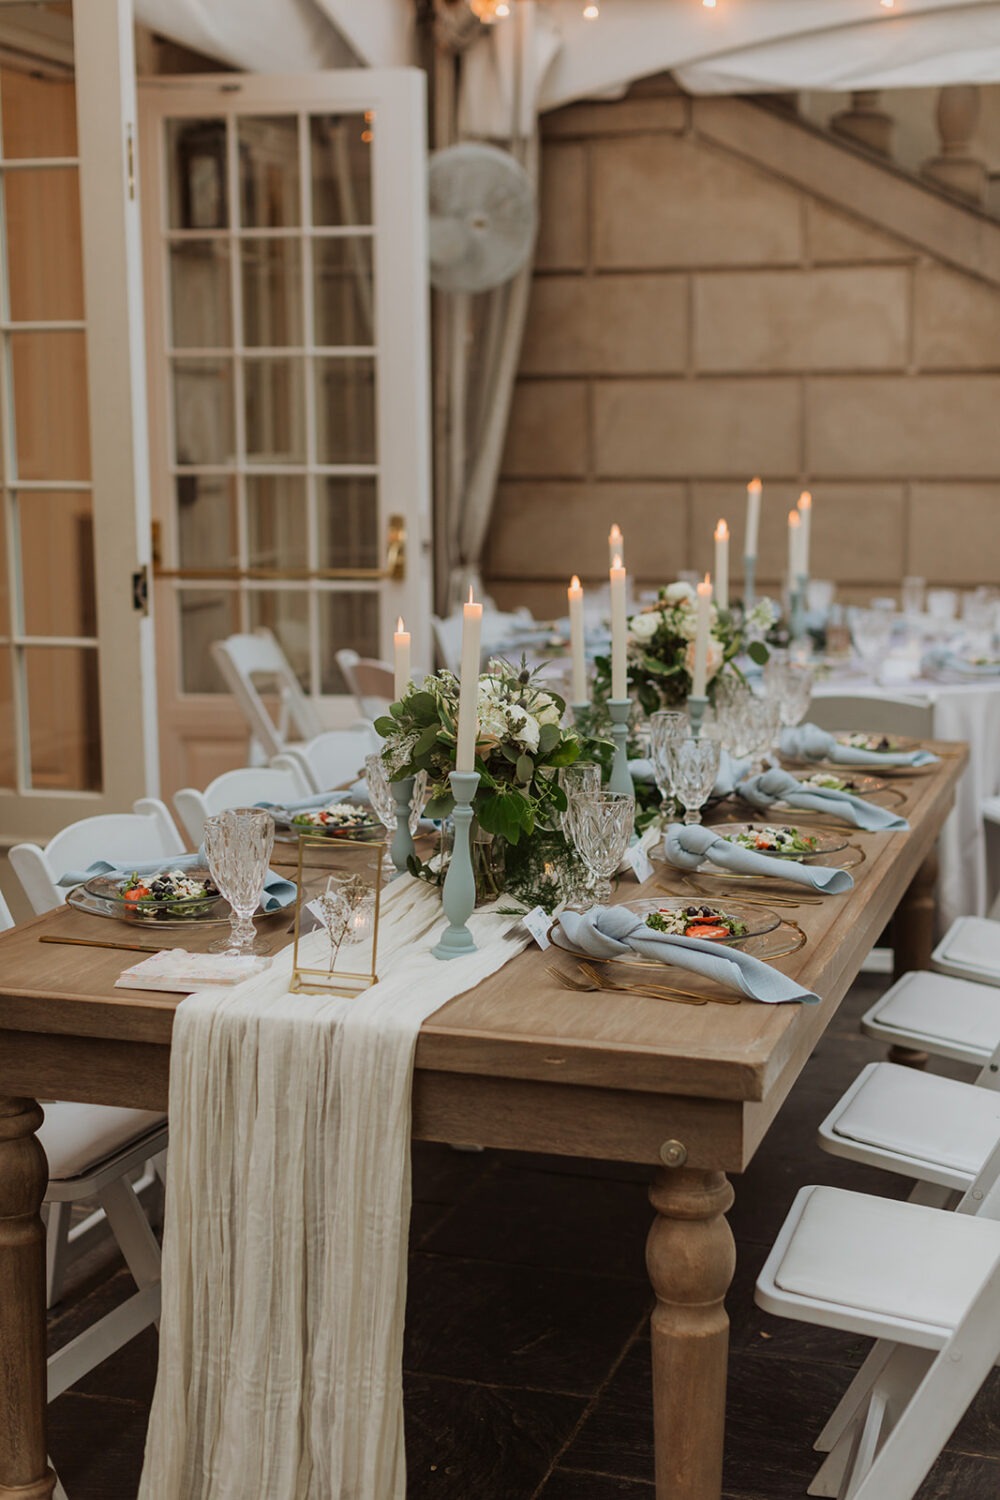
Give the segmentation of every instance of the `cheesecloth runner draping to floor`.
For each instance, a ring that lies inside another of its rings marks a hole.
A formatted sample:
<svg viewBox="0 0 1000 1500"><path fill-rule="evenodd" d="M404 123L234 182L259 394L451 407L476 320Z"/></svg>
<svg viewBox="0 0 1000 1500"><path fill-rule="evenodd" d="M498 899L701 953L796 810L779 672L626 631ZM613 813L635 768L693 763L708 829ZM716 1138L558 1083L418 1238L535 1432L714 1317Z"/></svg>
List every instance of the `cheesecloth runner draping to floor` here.
<svg viewBox="0 0 1000 1500"><path fill-rule="evenodd" d="M411 1192L410 1145L412 1060L420 1024L446 1001L472 987L522 950L528 934L506 937L518 919L479 913L470 922L480 951L452 961L440 962L428 950L445 924L437 891L403 876L383 896L378 984L354 999L290 994L291 952L280 955L268 971L228 991L203 991L180 1004L174 1025L170 1077L170 1127L159 1368L138 1500L405 1500L401 1367ZM325 952L326 934L316 932L310 962Z"/></svg>

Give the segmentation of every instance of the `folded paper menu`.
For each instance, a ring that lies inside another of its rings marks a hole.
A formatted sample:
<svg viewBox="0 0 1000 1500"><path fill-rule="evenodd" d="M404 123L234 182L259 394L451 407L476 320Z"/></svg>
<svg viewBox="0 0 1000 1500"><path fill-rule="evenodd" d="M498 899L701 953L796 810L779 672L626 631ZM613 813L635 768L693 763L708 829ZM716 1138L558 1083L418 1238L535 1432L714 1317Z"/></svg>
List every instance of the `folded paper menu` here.
<svg viewBox="0 0 1000 1500"><path fill-rule="evenodd" d="M271 958L223 953L193 953L180 948L160 951L124 970L115 983L115 987L187 993L210 987L235 984L268 968Z"/></svg>

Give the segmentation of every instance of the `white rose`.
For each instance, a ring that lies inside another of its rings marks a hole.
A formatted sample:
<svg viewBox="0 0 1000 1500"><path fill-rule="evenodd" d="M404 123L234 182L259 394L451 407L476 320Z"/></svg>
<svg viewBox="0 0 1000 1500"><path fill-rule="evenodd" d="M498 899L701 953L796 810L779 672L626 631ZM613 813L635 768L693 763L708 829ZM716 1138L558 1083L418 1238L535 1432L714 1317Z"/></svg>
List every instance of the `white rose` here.
<svg viewBox="0 0 1000 1500"><path fill-rule="evenodd" d="M724 655L722 645L710 635L708 642L707 659L707 675L706 680L710 681L717 673L723 664ZM688 672L694 677L695 644L692 640L686 649L686 665Z"/></svg>
<svg viewBox="0 0 1000 1500"><path fill-rule="evenodd" d="M650 640L662 623L662 615L658 612L645 612L632 617L629 623L629 629L634 638L641 640Z"/></svg>
<svg viewBox="0 0 1000 1500"><path fill-rule="evenodd" d="M548 694L540 694L533 703L534 716L539 724L558 724L562 721L558 706Z"/></svg>
<svg viewBox="0 0 1000 1500"><path fill-rule="evenodd" d="M508 711L509 731L516 742L526 751L533 752L537 750L539 742L540 728L538 721L524 710L516 707L511 707Z"/></svg>
<svg viewBox="0 0 1000 1500"><path fill-rule="evenodd" d="M678 581L668 586L664 592L664 597L667 602L674 605L693 601L697 595L694 589L688 582Z"/></svg>
<svg viewBox="0 0 1000 1500"><path fill-rule="evenodd" d="M678 610L675 616L674 629L680 638L689 641L693 641L697 631L697 618L695 612L691 610Z"/></svg>

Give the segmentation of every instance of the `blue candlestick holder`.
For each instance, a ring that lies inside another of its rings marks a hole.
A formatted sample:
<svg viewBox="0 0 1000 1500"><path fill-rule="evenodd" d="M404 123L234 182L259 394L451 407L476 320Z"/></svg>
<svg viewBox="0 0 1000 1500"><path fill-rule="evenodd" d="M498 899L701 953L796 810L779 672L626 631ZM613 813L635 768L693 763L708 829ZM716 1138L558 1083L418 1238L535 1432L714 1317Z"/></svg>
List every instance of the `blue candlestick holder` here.
<svg viewBox="0 0 1000 1500"><path fill-rule="evenodd" d="M608 707L612 722L611 731L615 746L614 758L609 783L609 790L614 793L634 796L634 787L628 765L627 745L628 733L628 722L632 705L629 698L608 700Z"/></svg>
<svg viewBox="0 0 1000 1500"><path fill-rule="evenodd" d="M744 616L748 615L754 606L755 600L755 587L756 557L744 556Z"/></svg>
<svg viewBox="0 0 1000 1500"><path fill-rule="evenodd" d="M407 777L391 783L396 809L396 825L390 845L390 855L396 871L401 874L407 871L409 857L414 854L414 845L409 826L415 781L415 777Z"/></svg>
<svg viewBox="0 0 1000 1500"><path fill-rule="evenodd" d="M440 960L450 960L476 951L476 944L466 923L475 906L475 879L472 863L470 838L473 815L472 805L480 780L480 773L452 771L449 778L455 803L453 812L454 840L451 858L443 886L442 905L450 923L431 952Z"/></svg>
<svg viewBox="0 0 1000 1500"><path fill-rule="evenodd" d="M698 696L691 694L687 700L687 710L691 726L692 737L696 739L700 737L705 711L709 701L707 696Z"/></svg>
<svg viewBox="0 0 1000 1500"><path fill-rule="evenodd" d="M580 727L586 725L589 716L591 712L591 704L588 702L575 702L570 705L574 725Z"/></svg>
<svg viewBox="0 0 1000 1500"><path fill-rule="evenodd" d="M807 593L808 577L804 575L798 575L795 581L795 587L791 596L791 634L793 639L800 640L805 634L806 597Z"/></svg>

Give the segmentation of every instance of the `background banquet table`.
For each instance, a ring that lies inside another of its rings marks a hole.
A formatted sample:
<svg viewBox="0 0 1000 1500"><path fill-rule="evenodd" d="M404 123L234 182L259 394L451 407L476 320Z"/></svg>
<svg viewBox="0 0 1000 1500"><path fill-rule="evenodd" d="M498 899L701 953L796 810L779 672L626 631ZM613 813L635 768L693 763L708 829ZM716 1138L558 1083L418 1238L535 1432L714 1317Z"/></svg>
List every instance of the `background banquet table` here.
<svg viewBox="0 0 1000 1500"><path fill-rule="evenodd" d="M819 680L814 687L814 697L857 695L874 697L899 696L926 702L933 706L935 739L965 741L969 752L967 769L956 789L955 804L939 839L939 863L937 921L941 931L960 915L987 915L990 899L987 887L984 831L981 809L984 798L1000 793L1000 678L969 683L945 683L920 677L877 685L870 676L842 674Z"/></svg>
<svg viewBox="0 0 1000 1500"><path fill-rule="evenodd" d="M933 850L965 763L964 747L941 745L942 760L923 773L899 778L911 829L895 833L851 832L851 842L864 852L851 892L795 911L807 945L778 963L792 977L821 996L820 1005L678 1006L638 995L570 994L546 973L555 954L529 950L431 1016L419 1035L413 1093L414 1137L645 1163L654 1167L648 1265L657 1300L652 1325L658 1500L720 1500L728 1331L724 1300L734 1269L733 1240L724 1216L734 1200L727 1174L743 1172L881 930L894 913L897 962L919 966L930 958ZM37 1096L161 1109L166 1106L175 996L113 988L127 957L104 950L43 945L38 937L103 936L109 925L63 907L0 936L0 1284L15 1290L0 1301L0 1493L46 1498L44 1243L38 1212L46 1181L44 1158L33 1137L41 1118ZM645 888L622 882L617 899L656 893L665 880L681 891L678 875L659 866Z"/></svg>

